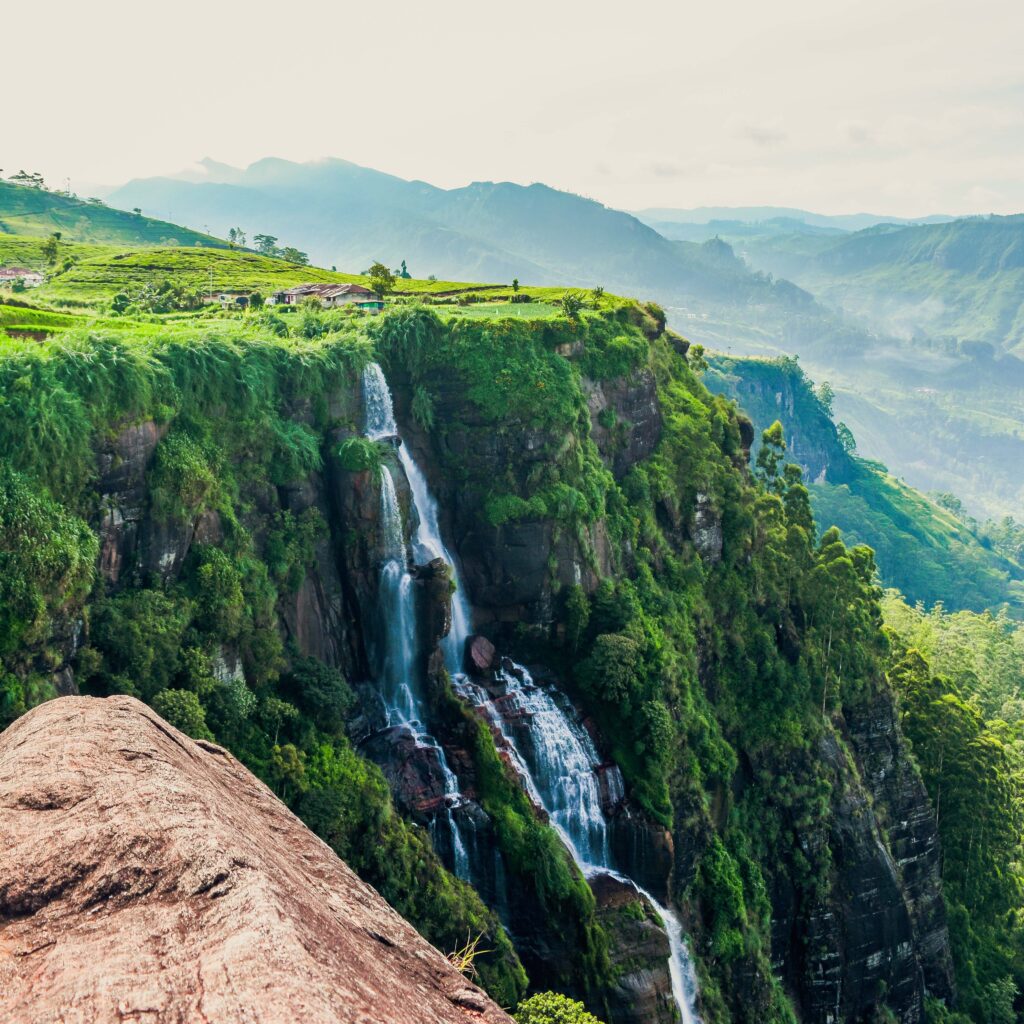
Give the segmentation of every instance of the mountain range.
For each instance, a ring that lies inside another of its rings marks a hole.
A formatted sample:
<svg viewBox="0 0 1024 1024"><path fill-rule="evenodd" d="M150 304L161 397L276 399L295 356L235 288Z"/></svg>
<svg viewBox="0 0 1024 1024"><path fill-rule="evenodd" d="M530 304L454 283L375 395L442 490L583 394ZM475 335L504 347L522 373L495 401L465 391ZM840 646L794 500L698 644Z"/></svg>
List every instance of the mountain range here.
<svg viewBox="0 0 1024 1024"><path fill-rule="evenodd" d="M1024 317L1024 273L1017 264L1024 245L1022 218L924 218L922 222L898 221L870 214L827 216L792 208L760 207L644 210L639 217L542 184L479 182L448 190L334 159L302 164L269 157L242 170L210 160L181 175L133 180L108 196L111 205L184 222L222 236L234 227L270 235L308 252L314 263L357 272L377 259L396 267L404 260L413 276L446 280L521 281L528 287L557 283L639 295L665 305L670 323L693 341L736 356L798 355L811 376L834 384L837 413L856 434L864 454L881 460L919 489L959 493L977 515L1012 513L1024 500L1018 467L1024 456L1024 366L1017 358Z"/></svg>

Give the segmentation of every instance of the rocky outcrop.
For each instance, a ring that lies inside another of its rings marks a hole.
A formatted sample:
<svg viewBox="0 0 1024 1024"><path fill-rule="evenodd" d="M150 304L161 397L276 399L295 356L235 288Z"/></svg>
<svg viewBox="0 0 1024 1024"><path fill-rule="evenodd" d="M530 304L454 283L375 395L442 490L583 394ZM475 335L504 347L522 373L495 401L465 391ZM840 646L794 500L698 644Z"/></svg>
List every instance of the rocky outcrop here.
<svg viewBox="0 0 1024 1024"><path fill-rule="evenodd" d="M188 1022L339 1022L393 1024L506 1022L510 1019L413 930L225 750L208 743L191 741L133 698L70 698L44 703L0 736L0 1004L0 1022Z"/></svg>
<svg viewBox="0 0 1024 1024"><path fill-rule="evenodd" d="M654 374L646 367L632 377L600 382L585 379L581 382L591 418L591 435L605 461L617 478L621 478L635 465L653 453L661 437L662 419Z"/></svg>
<svg viewBox="0 0 1024 1024"><path fill-rule="evenodd" d="M710 564L715 564L721 560L723 547L723 534L721 518L713 505L709 495L702 493L698 493L689 529L689 534L696 549L703 559Z"/></svg>
<svg viewBox="0 0 1024 1024"><path fill-rule="evenodd" d="M787 445L786 459L800 466L808 482L842 483L850 479L851 461L838 440L836 427L811 390L811 385L794 362L785 360L743 359L717 356L712 359L712 372L704 376L709 390L722 393L734 399L749 419L749 436L742 418L740 424L743 447L752 450L755 458L759 449L761 433L777 419L782 424Z"/></svg>
<svg viewBox="0 0 1024 1024"><path fill-rule="evenodd" d="M148 503L145 478L157 445L167 429L147 420L123 428L102 447L98 457L100 508L99 532L101 545L99 568L109 585L116 586L136 567L139 539Z"/></svg>
<svg viewBox="0 0 1024 1024"><path fill-rule="evenodd" d="M613 982L608 985L605 997L609 1019L618 1024L672 1024L677 1018L668 965L670 950L666 933L653 907L630 884L610 875L598 875L589 880L597 903L597 917L611 939L609 958Z"/></svg>
<svg viewBox="0 0 1024 1024"><path fill-rule="evenodd" d="M860 1020L882 1002L901 1024L916 1024L923 1019L923 985L921 954L924 945L936 941L930 932L922 931L910 909L901 871L892 855L878 813L883 813L863 784L856 765L835 732L827 732L820 741L819 758L828 771L832 790L829 813L824 829L801 829L798 836L802 853L810 863L830 862L828 884L814 895L799 893L781 872L773 877L772 961L796 996L804 1021L817 1023Z"/></svg>
<svg viewBox="0 0 1024 1024"><path fill-rule="evenodd" d="M846 710L845 717L852 744L860 762L863 779L872 796L875 809L899 873L903 895L914 926L915 951L922 969L926 987L932 995L945 1000L953 999L955 992L954 978L940 874L941 865L938 832L935 815L919 774L910 758L898 727L896 711L890 692L881 689L872 700Z"/></svg>

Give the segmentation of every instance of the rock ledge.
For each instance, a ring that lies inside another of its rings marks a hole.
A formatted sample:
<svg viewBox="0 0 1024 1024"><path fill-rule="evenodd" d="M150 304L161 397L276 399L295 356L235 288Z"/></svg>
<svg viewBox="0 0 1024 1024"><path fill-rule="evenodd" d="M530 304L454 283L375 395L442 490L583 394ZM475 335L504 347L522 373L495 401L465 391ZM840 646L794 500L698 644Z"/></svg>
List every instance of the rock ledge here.
<svg viewBox="0 0 1024 1024"><path fill-rule="evenodd" d="M459 1024L510 1021L500 1009L462 976L224 749L188 739L135 699L65 697L40 706L0 734L0 992L0 1022L135 1022L149 1024L192 1021L327 1024Z"/></svg>

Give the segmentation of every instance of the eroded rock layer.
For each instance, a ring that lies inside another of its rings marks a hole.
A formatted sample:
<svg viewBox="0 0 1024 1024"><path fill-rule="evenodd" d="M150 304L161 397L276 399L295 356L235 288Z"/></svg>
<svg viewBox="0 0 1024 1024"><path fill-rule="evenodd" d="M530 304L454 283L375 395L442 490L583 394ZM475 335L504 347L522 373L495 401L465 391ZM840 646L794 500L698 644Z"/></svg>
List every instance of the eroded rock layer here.
<svg viewBox="0 0 1024 1024"><path fill-rule="evenodd" d="M227 752L213 744L191 741L135 699L67 697L39 706L0 735L0 1022L263 1022L419 1024L510 1020L500 1009L447 962Z"/></svg>

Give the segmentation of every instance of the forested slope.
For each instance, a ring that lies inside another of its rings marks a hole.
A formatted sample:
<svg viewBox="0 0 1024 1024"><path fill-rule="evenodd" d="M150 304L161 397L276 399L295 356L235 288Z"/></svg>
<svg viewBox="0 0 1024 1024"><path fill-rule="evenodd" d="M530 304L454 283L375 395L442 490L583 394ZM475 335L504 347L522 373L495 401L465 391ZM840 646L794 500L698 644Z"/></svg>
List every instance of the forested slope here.
<svg viewBox="0 0 1024 1024"><path fill-rule="evenodd" d="M0 525L0 648L4 723L55 692L138 695L181 729L226 744L429 939L447 953L480 934L479 979L502 1005L514 1006L528 990L563 990L609 1021L672 1020L665 936L645 896L585 880L522 784L500 735L458 696L437 647L451 626L449 571L433 562L414 568L417 664L431 730L458 786L458 803L423 750L389 748L373 649L389 620L382 608L383 511L391 479L406 539L415 531L413 481L394 439L365 437L364 368L379 360L393 389L399 433L436 495L439 527L458 561L475 628L504 657L526 666L548 691L576 707L601 757L602 813L622 865L656 898L680 913L696 963L704 1021L922 1020L926 1000L955 999L934 812L899 725L872 552L815 529L808 490L773 435L750 469L751 428L730 402L705 390L683 340L665 331L661 310L597 296L537 319L457 316L400 300L379 319L312 310L169 318L132 313L42 339L0 341ZM1017 982L1017 963L966 982L979 1007ZM466 869L441 826L454 817L472 841ZM466 666L482 685L494 684L484 646ZM990 852L1012 874L1004 846Z"/></svg>

